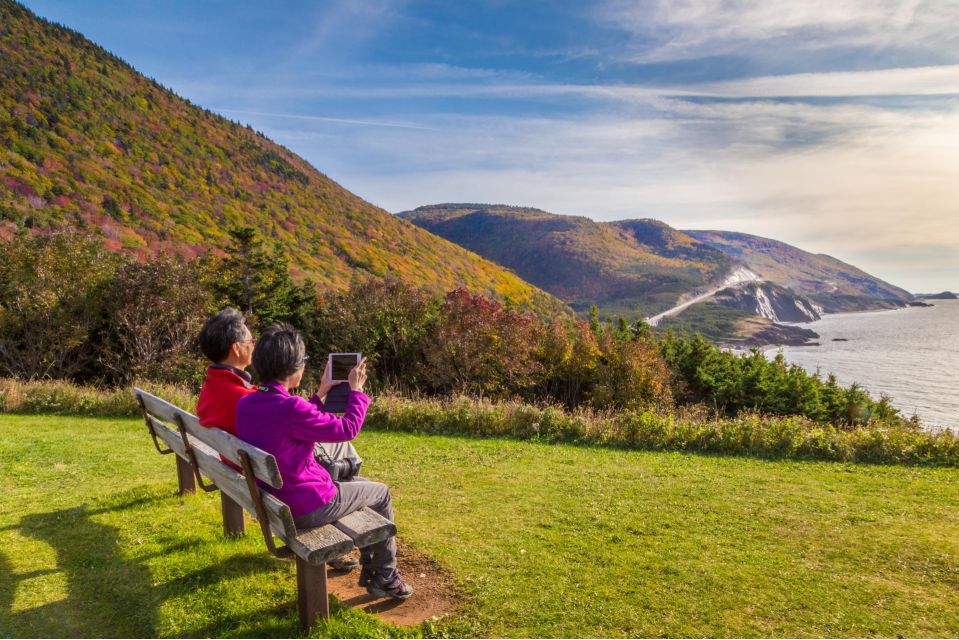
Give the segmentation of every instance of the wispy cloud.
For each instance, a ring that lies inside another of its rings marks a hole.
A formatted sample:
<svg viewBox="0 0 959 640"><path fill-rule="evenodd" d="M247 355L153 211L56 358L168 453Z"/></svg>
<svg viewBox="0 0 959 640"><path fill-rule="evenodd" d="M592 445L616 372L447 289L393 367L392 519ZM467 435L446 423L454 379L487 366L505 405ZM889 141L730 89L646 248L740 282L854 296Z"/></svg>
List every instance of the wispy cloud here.
<svg viewBox="0 0 959 640"><path fill-rule="evenodd" d="M959 94L959 64L921 67L884 69L852 72L827 72L758 77L732 81L700 84L683 88L686 92L717 97L840 97L914 95L944 95Z"/></svg>
<svg viewBox="0 0 959 640"><path fill-rule="evenodd" d="M289 113L277 113L221 108L212 108L222 114L233 114L271 118L275 118L344 124L364 126L422 130L436 130L432 128L414 124L372 120L353 119Z"/></svg>
<svg viewBox="0 0 959 640"><path fill-rule="evenodd" d="M600 18L635 35L628 53L636 61L651 62L757 52L756 48L774 43L779 47L766 50L769 55L781 53L784 48L790 52L849 47L930 49L958 41L955 26L959 17L959 5L949 0L808 0L800 2L789 0L657 0L642 3L614 0L600 10Z"/></svg>
<svg viewBox="0 0 959 640"><path fill-rule="evenodd" d="M938 278L959 277L959 258L945 258L919 280L914 269L907 269L910 254L948 249L950 255L959 257L959 213L955 205L959 180L959 108L908 110L866 105L815 105L763 101L698 103L669 99L658 104L658 113L635 118L625 114L584 119L436 116L429 121L432 131L392 130L337 139L324 136L319 149L307 138L280 140L303 148L349 187L387 209L399 210L439 201L494 201L537 206L560 213L587 215L599 219L653 216L679 227L732 229L776 237L847 259L893 281L915 289Z"/></svg>

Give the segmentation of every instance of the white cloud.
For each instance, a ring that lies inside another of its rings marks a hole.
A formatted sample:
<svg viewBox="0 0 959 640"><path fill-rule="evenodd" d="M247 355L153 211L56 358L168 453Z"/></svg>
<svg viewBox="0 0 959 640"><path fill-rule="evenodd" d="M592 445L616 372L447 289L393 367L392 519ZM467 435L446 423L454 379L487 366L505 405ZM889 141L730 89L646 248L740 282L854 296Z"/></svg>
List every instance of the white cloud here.
<svg viewBox="0 0 959 640"><path fill-rule="evenodd" d="M686 92L716 97L845 97L870 96L959 94L959 65L942 65L925 67L884 69L867 71L811 73L758 77L724 82L704 83L683 87Z"/></svg>
<svg viewBox="0 0 959 640"><path fill-rule="evenodd" d="M343 118L287 113L265 112L234 109L220 109L219 112L228 116L235 115L255 116L265 118L274 118L346 124L370 127L382 127L421 130L431 130L431 128L415 124L380 120Z"/></svg>
<svg viewBox="0 0 959 640"><path fill-rule="evenodd" d="M848 104L820 106L759 101L698 104L669 98L658 102L659 114L634 117L624 114L576 119L433 116L426 131L397 129L357 130L339 137L326 130L318 144L292 130L273 133L360 195L392 211L443 201L506 202L602 219L652 216L681 228L722 228L769 236L840 257L908 289L956 288L947 278L959 279L959 125L959 109L899 110ZM919 273L903 253L940 255L948 266Z"/></svg>
<svg viewBox="0 0 959 640"><path fill-rule="evenodd" d="M925 49L956 42L955 26L959 21L959 5L951 0L804 0L662 0L638 3L621 0L613 0L599 13L602 19L633 34L635 38L630 51L634 60L645 62L686 59L756 51L757 47L775 42L797 52L840 47L885 48L889 47ZM775 48L767 53L780 53Z"/></svg>

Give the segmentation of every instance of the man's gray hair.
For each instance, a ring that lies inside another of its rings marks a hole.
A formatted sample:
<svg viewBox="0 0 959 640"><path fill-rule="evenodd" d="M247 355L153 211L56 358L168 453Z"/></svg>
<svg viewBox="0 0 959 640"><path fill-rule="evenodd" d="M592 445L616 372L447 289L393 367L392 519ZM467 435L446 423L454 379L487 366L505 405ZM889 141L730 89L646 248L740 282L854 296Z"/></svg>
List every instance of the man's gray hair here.
<svg viewBox="0 0 959 640"><path fill-rule="evenodd" d="M229 357L231 348L233 344L244 340L246 333L245 319L241 312L234 308L225 308L207 320L199 334L199 343L202 353L214 363L221 363Z"/></svg>

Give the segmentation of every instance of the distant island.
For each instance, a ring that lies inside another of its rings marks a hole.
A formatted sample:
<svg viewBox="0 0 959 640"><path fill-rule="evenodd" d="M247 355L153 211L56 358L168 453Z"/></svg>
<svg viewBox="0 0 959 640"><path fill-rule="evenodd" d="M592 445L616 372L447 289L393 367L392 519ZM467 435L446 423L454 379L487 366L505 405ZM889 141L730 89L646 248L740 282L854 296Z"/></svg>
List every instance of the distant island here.
<svg viewBox="0 0 959 640"><path fill-rule="evenodd" d="M916 294L915 297L919 299L928 300L954 300L959 298L956 294L950 291L944 291L939 293L921 294Z"/></svg>

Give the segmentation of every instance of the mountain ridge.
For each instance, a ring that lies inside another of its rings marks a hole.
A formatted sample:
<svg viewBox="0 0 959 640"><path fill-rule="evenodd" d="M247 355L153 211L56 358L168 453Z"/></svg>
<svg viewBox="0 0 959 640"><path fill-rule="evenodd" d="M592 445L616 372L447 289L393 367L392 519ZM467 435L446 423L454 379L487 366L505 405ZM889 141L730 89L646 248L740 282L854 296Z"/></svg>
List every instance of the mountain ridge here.
<svg viewBox="0 0 959 640"><path fill-rule="evenodd" d="M658 221L647 219L628 220L617 223L599 223L585 216L564 216L529 207L467 203L447 203L420 207L397 215L510 269L531 283L556 295L581 312L595 302L605 314L647 314L670 307L682 293L707 285L720 278L731 266L731 261L721 252L694 240Z"/></svg>
<svg viewBox="0 0 959 640"><path fill-rule="evenodd" d="M737 264L756 273L758 278L793 291L793 295L810 301L827 312L896 308L912 299L912 294L831 256L811 253L780 241L737 232L676 230L663 221L645 218L598 222L587 217L555 214L533 207L471 203L431 204L396 214L513 270L523 278L552 293L581 311L594 302L607 315L639 311L651 318L722 284L723 278L736 271Z"/></svg>
<svg viewBox="0 0 959 640"><path fill-rule="evenodd" d="M191 256L207 251L222 251L228 244L228 230L238 226L253 226L267 241L280 243L292 262L296 278L310 278L321 286L343 289L356 274L393 275L414 285L442 291L462 286L476 293L546 313L567 313L566 305L499 266L400 219L343 188L298 155L253 130L193 104L136 71L132 66L69 28L46 21L12 0L0 0L0 237L20 232L46 233L65 228L80 228L101 237L109 248L145 257L162 251Z"/></svg>
<svg viewBox="0 0 959 640"><path fill-rule="evenodd" d="M882 280L852 265L827 254L813 253L781 241L747 233L710 230L685 230L686 234L726 253L747 266L762 278L791 289L818 304L827 312L872 310L898 307L913 299L912 293Z"/></svg>

